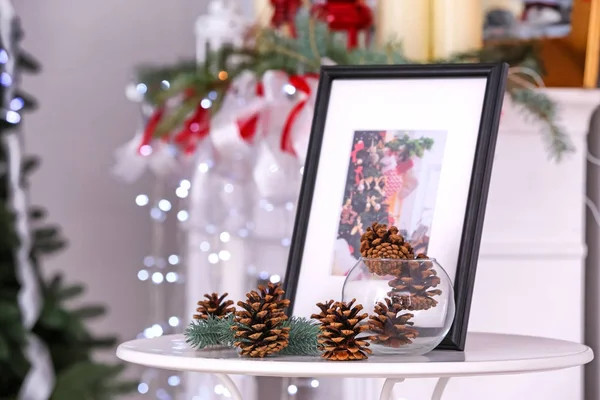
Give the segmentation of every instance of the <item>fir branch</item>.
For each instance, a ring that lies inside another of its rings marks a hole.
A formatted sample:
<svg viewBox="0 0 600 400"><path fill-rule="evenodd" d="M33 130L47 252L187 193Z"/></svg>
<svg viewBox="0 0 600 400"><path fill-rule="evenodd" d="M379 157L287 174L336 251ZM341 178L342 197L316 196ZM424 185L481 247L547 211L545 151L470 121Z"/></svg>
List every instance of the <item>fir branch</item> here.
<svg viewBox="0 0 600 400"><path fill-rule="evenodd" d="M283 327L290 327L289 345L276 355L287 356L314 356L320 354L317 348L317 336L319 332L319 326L315 321L297 317L292 317L283 323Z"/></svg>
<svg viewBox="0 0 600 400"><path fill-rule="evenodd" d="M298 62L316 69L320 68L320 63L312 60L306 57L302 54L289 48L280 45L275 41L268 38L263 38L262 47L263 45L266 53L273 53L273 55L285 56L293 59Z"/></svg>
<svg viewBox="0 0 600 400"><path fill-rule="evenodd" d="M83 293L85 289L83 285L74 285L63 288L61 288L59 292L56 293L57 298L62 301L65 301L78 296L82 294Z"/></svg>
<svg viewBox="0 0 600 400"><path fill-rule="evenodd" d="M505 62L512 66L524 66L535 70L540 73L545 72L539 56L539 47L537 42L529 42L494 43L486 45L484 48L454 54L446 59L431 60L431 63L460 63L469 62L492 63Z"/></svg>
<svg viewBox="0 0 600 400"><path fill-rule="evenodd" d="M21 288L17 274L21 261L15 257L20 241L15 229L15 217L10 200L6 167L0 173L0 198L2 202L0 209L0 259L0 379L1 399L16 399L30 370L29 356L25 352L28 334L33 334L47 347L56 379L49 400L69 400L74 399L101 400L114 398L113 393L128 391L135 388L134 382L120 382L115 379L123 370L123 365L108 365L97 363L93 360L93 353L96 348L114 345L114 338L94 338L82 321L83 316L97 316L100 309L96 307L84 307L74 312L64 306L64 302L81 294L83 288L79 286L64 287L61 275L47 279L40 266L40 259L42 255L58 250L65 242L58 228L44 224L45 211L38 207L30 207L27 213L32 217L30 230L31 242L29 257L31 263L35 281L39 284L42 306L41 314L33 327L25 327L21 319L21 313L18 307L18 295ZM13 44L13 55L17 60L14 71L13 86L17 96L23 99L25 110L36 108L36 102L33 97L19 88L21 72L35 72L41 67L31 55L21 50L17 39ZM25 157L21 167L21 185L27 188L29 175L36 169L39 163L36 157ZM0 123L0 134L5 134L19 126L2 119ZM0 146L0 163L6 164L11 155L5 146ZM8 108L8 104L1 104L4 109ZM12 23L8 20L2 23Z"/></svg>
<svg viewBox="0 0 600 400"><path fill-rule="evenodd" d="M228 346L232 346L234 337L231 328L233 325L233 314L229 314L226 318L217 318L211 315L210 314L206 320L195 320L190 323L184 333L187 343L192 347L196 349L202 349L207 347L223 345Z"/></svg>
<svg viewBox="0 0 600 400"><path fill-rule="evenodd" d="M235 337L235 332L232 328L235 323L233 320L233 314L229 314L226 318L217 318L210 316L205 320L200 320L192 321L185 331L186 342L192 347L199 350L213 346L222 346L233 347L233 342L241 339ZM288 346L278 353L278 355L287 356L311 356L319 354L317 347L317 335L319 332L319 327L315 322L304 318L293 317L282 324L290 328L290 336Z"/></svg>
<svg viewBox="0 0 600 400"><path fill-rule="evenodd" d="M72 315L79 319L91 319L96 318L102 316L106 313L106 308L103 306L85 306L71 311Z"/></svg>
<svg viewBox="0 0 600 400"><path fill-rule="evenodd" d="M110 365L90 361L83 361L73 365L69 368L57 374L56 384L52 395L51 400L82 399L106 399L108 394L123 393L129 392L137 386L137 382L113 382L116 377L124 371L124 364Z"/></svg>
<svg viewBox="0 0 600 400"><path fill-rule="evenodd" d="M235 332L232 328L235 323L233 314L229 314L226 318L217 318L210 316L205 320L198 320L192 321L184 333L187 343L192 347L198 350L213 346L224 346L233 348L234 341L245 340L235 337ZM284 327L290 327L289 345L276 355L297 356L311 356L319 354L317 347L317 335L319 331L319 327L314 321L303 318L294 317L282 323Z"/></svg>
<svg viewBox="0 0 600 400"><path fill-rule="evenodd" d="M561 126L555 121L556 117L556 106L548 96L540 92L525 88L512 88L508 90L509 96L515 104L520 106L521 111L529 118L540 121L545 125L545 138L550 158L556 161L560 161L565 154L574 151L574 147L570 139Z"/></svg>
<svg viewBox="0 0 600 400"><path fill-rule="evenodd" d="M315 33L315 20L311 17L309 21L310 26L309 33L310 46L314 57L320 60L321 57L319 51L317 47Z"/></svg>
<svg viewBox="0 0 600 400"><path fill-rule="evenodd" d="M234 342L241 339L235 338L235 331L231 328L235 324L234 319L234 313L230 313L226 318L219 319L220 330L219 335L220 333L220 341L223 346L233 347Z"/></svg>

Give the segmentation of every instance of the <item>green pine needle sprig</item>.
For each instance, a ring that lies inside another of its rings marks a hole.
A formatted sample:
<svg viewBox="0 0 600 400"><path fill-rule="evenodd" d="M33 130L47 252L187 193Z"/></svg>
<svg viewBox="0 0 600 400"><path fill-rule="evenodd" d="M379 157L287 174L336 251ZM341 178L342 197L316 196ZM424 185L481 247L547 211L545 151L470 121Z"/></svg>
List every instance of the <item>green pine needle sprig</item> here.
<svg viewBox="0 0 600 400"><path fill-rule="evenodd" d="M315 321L304 318L296 317L292 317L283 323L283 327L290 327L289 345L279 352L278 355L287 356L315 356L321 353L317 348L317 336L320 331L318 323Z"/></svg>
<svg viewBox="0 0 600 400"><path fill-rule="evenodd" d="M192 347L198 349L202 349L215 346L233 346L233 333L231 328L234 323L233 319L234 315L230 313L227 317L220 318L209 315L207 319L193 320L185 331L186 342Z"/></svg>
<svg viewBox="0 0 600 400"><path fill-rule="evenodd" d="M233 347L233 342L240 339L234 337L235 331L231 328L236 324L233 314L229 314L226 318L218 318L210 316L205 320L195 320L191 322L184 333L187 343L192 347L199 350L217 346ZM317 336L319 332L319 327L316 322L305 318L293 317L283 323L282 326L290 328L289 345L276 355L295 356L314 356L319 354L317 347Z"/></svg>
<svg viewBox="0 0 600 400"><path fill-rule="evenodd" d="M575 149L569 137L564 131L563 127L559 125L556 119L556 104L544 93L526 88L514 88L507 91L514 104L518 105L523 115L534 122L540 122L544 127L544 138L546 142L548 153L550 158L560 162L564 155L574 151Z"/></svg>

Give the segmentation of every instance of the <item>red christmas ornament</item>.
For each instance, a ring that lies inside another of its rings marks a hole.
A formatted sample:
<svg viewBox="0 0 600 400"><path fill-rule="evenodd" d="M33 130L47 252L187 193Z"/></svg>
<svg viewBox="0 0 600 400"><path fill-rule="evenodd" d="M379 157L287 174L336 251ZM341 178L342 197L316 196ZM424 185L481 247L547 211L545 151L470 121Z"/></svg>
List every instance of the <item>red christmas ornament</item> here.
<svg viewBox="0 0 600 400"><path fill-rule="evenodd" d="M347 45L348 49L354 49L358 44L358 35L360 31L369 29L372 26L373 20L371 9L360 0L327 0L326 4L313 5L311 12L314 17L324 21L328 24L330 30L335 31L344 31L347 35ZM367 42L370 40L370 35L367 30Z"/></svg>
<svg viewBox="0 0 600 400"><path fill-rule="evenodd" d="M296 38L295 19L296 14L301 4L301 0L269 0L274 10L270 25L275 28L280 28L286 25L289 27L291 36Z"/></svg>

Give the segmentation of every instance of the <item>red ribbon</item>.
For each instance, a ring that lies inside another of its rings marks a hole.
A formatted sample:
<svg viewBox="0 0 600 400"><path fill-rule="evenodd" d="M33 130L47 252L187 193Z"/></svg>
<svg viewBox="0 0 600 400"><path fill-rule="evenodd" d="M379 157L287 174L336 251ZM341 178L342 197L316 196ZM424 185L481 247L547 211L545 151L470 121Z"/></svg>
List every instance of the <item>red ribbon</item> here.
<svg viewBox="0 0 600 400"><path fill-rule="evenodd" d="M251 143L256 135L257 129L260 113L257 113L252 116L244 120L238 120L237 123L241 138L247 142ZM256 97L264 97L264 87L261 81L256 86Z"/></svg>
<svg viewBox="0 0 600 400"><path fill-rule="evenodd" d="M273 14L271 20L271 25L276 28L280 28L284 24L288 24L290 29L290 33L292 37L296 38L295 16L299 7L301 5L299 0L271 0L271 4L273 8Z"/></svg>
<svg viewBox="0 0 600 400"><path fill-rule="evenodd" d="M183 148L184 154L191 154L195 152L198 142L209 136L211 124L210 118L211 114L209 110L198 105L193 115L188 118L184 123L182 128L178 133L173 136L173 142ZM256 134L259 116L257 113L251 117L243 120L236 121L242 139L250 143ZM258 83L256 87L256 95L260 97L264 96L264 89L262 83ZM185 92L186 98L194 95L194 89L187 89Z"/></svg>
<svg viewBox="0 0 600 400"><path fill-rule="evenodd" d="M347 45L348 49L354 49L358 44L358 35L359 31L368 31L372 24L373 20L372 13L370 7L358 1L327 1L326 4L313 5L311 9L311 14L326 23L331 31L344 31L347 35ZM366 39L370 40L370 36Z"/></svg>
<svg viewBox="0 0 600 400"><path fill-rule="evenodd" d="M210 128L210 112L199 105L198 105L193 115L185 121L180 132L173 137L173 142L183 147L184 153L191 154L195 151L197 142L203 139L209 134Z"/></svg>
<svg viewBox="0 0 600 400"><path fill-rule="evenodd" d="M287 152L293 156L297 156L292 143L292 128L298 117L310 98L311 92L311 88L307 81L307 78L318 78L318 74L311 73L299 76L295 74L289 78L289 83L296 88L296 90L305 94L305 98L297 103L290 112L287 118L283 128L280 147L283 152Z"/></svg>
<svg viewBox="0 0 600 400"><path fill-rule="evenodd" d="M364 142L362 141L360 141L355 144L354 149L351 153L352 161L354 163L356 163L357 159L357 153L365 148Z"/></svg>
<svg viewBox="0 0 600 400"><path fill-rule="evenodd" d="M165 109L162 107L156 109L150 117L145 127L140 144L138 147L138 151L141 155L141 148L145 146L149 145L154 135L155 130L164 115Z"/></svg>
<svg viewBox="0 0 600 400"><path fill-rule="evenodd" d="M355 174L355 184L357 184L357 186L362 178L362 174L363 168L362 166L359 166L354 169Z"/></svg>
<svg viewBox="0 0 600 400"><path fill-rule="evenodd" d="M258 113L249 118L242 120L238 120L236 121L240 133L240 137L246 142L251 143L254 138L256 134L259 117Z"/></svg>

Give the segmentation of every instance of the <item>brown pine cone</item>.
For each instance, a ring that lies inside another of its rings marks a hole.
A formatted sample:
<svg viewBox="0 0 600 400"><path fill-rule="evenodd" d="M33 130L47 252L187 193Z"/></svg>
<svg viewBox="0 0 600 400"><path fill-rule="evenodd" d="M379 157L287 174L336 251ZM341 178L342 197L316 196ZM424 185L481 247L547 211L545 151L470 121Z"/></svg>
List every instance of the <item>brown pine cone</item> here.
<svg viewBox="0 0 600 400"><path fill-rule="evenodd" d="M311 318L318 320L320 322L325 318L328 316L327 312L331 307L334 302L334 300L329 300L328 302L324 303L317 303L317 307L319 307L321 311L319 314L313 314L312 313Z"/></svg>
<svg viewBox="0 0 600 400"><path fill-rule="evenodd" d="M369 259L414 259L414 251L410 244L400 235L397 227L393 226L388 229L385 224L374 223L372 226L368 227L366 231L361 237L361 254L365 260L367 266L371 272L380 275L398 275L400 267L394 263L374 261Z"/></svg>
<svg viewBox="0 0 600 400"><path fill-rule="evenodd" d="M234 304L232 300L223 301L228 296L228 292L220 296L216 293L206 294L204 296L207 300L198 301L197 305L200 306L195 310L199 313L193 315L193 319L206 319L210 316L218 318L222 318L235 311L235 307L230 307Z"/></svg>
<svg viewBox="0 0 600 400"><path fill-rule="evenodd" d="M400 274L394 279L389 282L389 286L393 289L387 294L391 297L403 297L409 310L425 310L437 305L437 301L431 297L439 295L443 292L438 289L433 289L442 282L435 270L432 262L412 260L406 262ZM420 253L417 257L420 260L424 260L428 257Z"/></svg>
<svg viewBox="0 0 600 400"><path fill-rule="evenodd" d="M390 275L396 277L401 275L403 267L406 264L407 260L383 259L363 259L363 261L367 267L370 272L377 275L382 276Z"/></svg>
<svg viewBox="0 0 600 400"><path fill-rule="evenodd" d="M353 306L356 300L354 298L350 303L328 301L327 303L318 303L321 310L321 314L314 314L312 318L319 319L321 323L320 328L321 332L318 337L318 347L322 352L321 357L334 361L346 361L367 359L371 351L365 337L357 338L358 335L369 328L365 325L358 325L361 321L367 318L368 314L358 314L363 309L362 305Z"/></svg>
<svg viewBox="0 0 600 400"><path fill-rule="evenodd" d="M378 302L374 309L375 315L369 316L368 326L370 331L375 335L370 336L371 343L396 348L412 343L412 339L418 336L418 331L412 327L413 323L408 321L415 316L409 313L399 314L406 309L403 300L399 298L385 298L385 302Z"/></svg>
<svg viewBox="0 0 600 400"><path fill-rule="evenodd" d="M403 302L403 306L405 310L412 311L427 310L433 307L435 307L438 303L434 298L426 296L410 295L405 296L395 296ZM390 292L389 294L394 292Z"/></svg>
<svg viewBox="0 0 600 400"><path fill-rule="evenodd" d="M288 319L284 312L285 308L289 306L289 300L283 298L284 293L279 284L269 283L267 287L262 286L258 287L260 293L253 291L247 294L247 301L238 301L238 305L243 310L235 312L234 325L232 329L236 331L234 335L235 339L234 346L240 348L240 354L245 356L262 358L280 351L288 345L290 327L282 327L282 323Z"/></svg>

